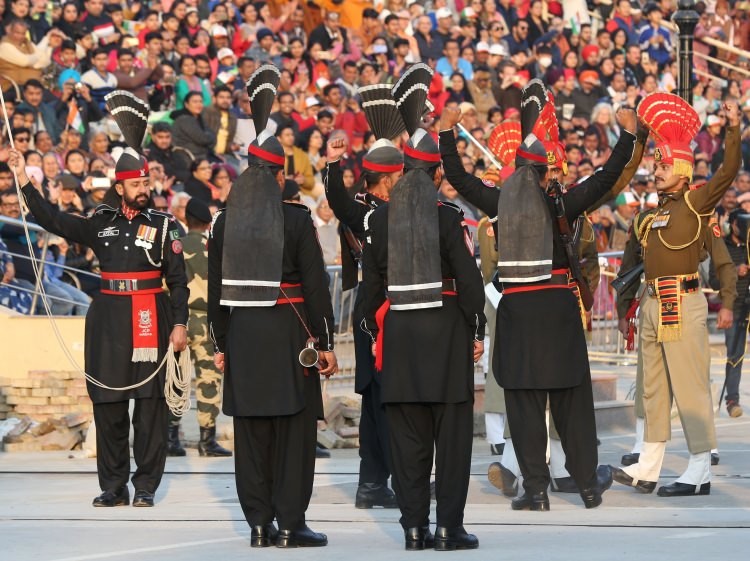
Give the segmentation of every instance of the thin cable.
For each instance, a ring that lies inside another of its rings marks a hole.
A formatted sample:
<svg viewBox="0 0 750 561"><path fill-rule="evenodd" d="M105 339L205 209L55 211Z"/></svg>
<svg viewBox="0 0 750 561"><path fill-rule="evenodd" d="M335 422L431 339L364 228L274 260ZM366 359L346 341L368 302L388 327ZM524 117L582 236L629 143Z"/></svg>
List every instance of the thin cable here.
<svg viewBox="0 0 750 561"><path fill-rule="evenodd" d="M21 217L28 246L30 261L36 278L40 280L39 287L43 305L59 345L71 365L92 384L103 389L115 391L126 391L143 386L152 380L159 372L166 363L166 369L164 393L168 408L177 416L181 416L190 409L190 368L185 365L191 365L187 348L182 352L179 363L175 357L171 342L164 357L154 372L141 382L126 387L110 387L84 371L73 356L63 338L55 319L52 314L32 246L28 224L24 212ZM0 87L0 103L7 128L11 148L16 150L5 103L4 95ZM26 201L20 189L17 173L15 167L12 170L15 182L15 188L19 201Z"/></svg>

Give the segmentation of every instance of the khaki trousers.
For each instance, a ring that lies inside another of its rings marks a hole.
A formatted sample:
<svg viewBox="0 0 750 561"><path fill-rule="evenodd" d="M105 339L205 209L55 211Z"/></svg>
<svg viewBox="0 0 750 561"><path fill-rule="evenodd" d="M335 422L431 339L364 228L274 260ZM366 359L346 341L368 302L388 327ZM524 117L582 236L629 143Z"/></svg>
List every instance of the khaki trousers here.
<svg viewBox="0 0 750 561"><path fill-rule="evenodd" d="M671 439L670 411L673 397L676 403L690 453L695 454L709 451L716 447L709 373L710 360L707 325L707 302L701 291L682 295L681 306L682 321L680 341L657 343L659 316L659 303L653 296L645 296L641 304L641 342L643 366L643 402L645 417L645 442L663 442Z"/></svg>

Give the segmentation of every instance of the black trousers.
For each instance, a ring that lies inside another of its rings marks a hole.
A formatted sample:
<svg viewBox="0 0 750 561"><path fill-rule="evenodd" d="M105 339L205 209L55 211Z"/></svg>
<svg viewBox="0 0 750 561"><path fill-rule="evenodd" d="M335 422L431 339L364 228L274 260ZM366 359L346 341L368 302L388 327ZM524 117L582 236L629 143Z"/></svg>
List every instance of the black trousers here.
<svg viewBox="0 0 750 561"><path fill-rule="evenodd" d="M436 477L437 525L452 528L462 525L469 484L473 431L473 402L467 402L455 404L429 403L412 403L386 404L386 412L391 430L390 437L394 477L393 483L399 507L402 515L400 521L404 529L429 525L430 497L430 478L433 462L433 449L435 453Z"/></svg>
<svg viewBox="0 0 750 561"><path fill-rule="evenodd" d="M381 401L381 387L378 381L373 380L361 393L362 397L362 406L359 430L360 445L359 452L360 459L359 478L359 483L373 483L386 484L391 472L390 466L391 462L388 423L386 413Z"/></svg>
<svg viewBox="0 0 750 561"><path fill-rule="evenodd" d="M262 525L272 522L275 516L280 529L295 530L305 522L305 514L311 498L313 485L317 434L317 417L313 407L308 406L297 414L285 416L265 417L234 417L235 459L235 474L238 497L245 517L250 526Z"/></svg>
<svg viewBox="0 0 750 561"><path fill-rule="evenodd" d="M135 404L132 421L134 432L133 454L137 468L132 478L133 488L154 493L159 486L164 470L167 453L167 428L168 408L163 398L143 398L134 400ZM96 427L97 459L97 469L100 487L104 491L115 492L127 484L130 470L130 456L128 443L130 422L129 413L129 401L94 404L93 408Z"/></svg>
<svg viewBox="0 0 750 561"><path fill-rule="evenodd" d="M596 428L591 381L587 378L580 386L554 390L504 390L510 432L524 481L524 490L529 493L538 493L546 490L551 480L546 460L547 432L545 413L548 395L552 418L559 434L563 449L566 455L566 468L580 489L588 488L596 484L596 470L598 461Z"/></svg>

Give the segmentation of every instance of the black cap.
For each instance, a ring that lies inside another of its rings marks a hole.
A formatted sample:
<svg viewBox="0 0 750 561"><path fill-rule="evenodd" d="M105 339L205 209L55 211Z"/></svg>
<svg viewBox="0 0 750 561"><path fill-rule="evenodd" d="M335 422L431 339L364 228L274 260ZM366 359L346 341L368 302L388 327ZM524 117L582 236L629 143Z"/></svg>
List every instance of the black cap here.
<svg viewBox="0 0 750 561"><path fill-rule="evenodd" d="M286 179L284 185L282 193L282 200L287 201L292 200L299 195L299 184L295 181L290 179Z"/></svg>
<svg viewBox="0 0 750 561"><path fill-rule="evenodd" d="M419 128L414 135L410 137L404 148L404 166L405 170L418 169L428 170L440 164L441 158L438 146L434 139L425 129Z"/></svg>
<svg viewBox="0 0 750 561"><path fill-rule="evenodd" d="M77 190L81 185L80 181L74 176L68 173L59 174L56 179L60 182L63 189L68 190Z"/></svg>
<svg viewBox="0 0 750 561"><path fill-rule="evenodd" d="M212 217L208 207L204 202L194 197L189 199L185 208L186 215L196 220L206 224L211 223Z"/></svg>

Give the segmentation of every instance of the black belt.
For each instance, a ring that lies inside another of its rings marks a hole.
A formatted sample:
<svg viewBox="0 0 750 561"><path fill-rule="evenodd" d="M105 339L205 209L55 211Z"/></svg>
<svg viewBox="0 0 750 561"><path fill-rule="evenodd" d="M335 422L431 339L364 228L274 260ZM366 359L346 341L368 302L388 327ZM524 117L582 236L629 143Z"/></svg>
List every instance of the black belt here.
<svg viewBox="0 0 750 561"><path fill-rule="evenodd" d="M131 293L146 290L158 289L162 287L162 278L157 278L155 279L119 279L101 280L101 289L109 292L126 293Z"/></svg>

